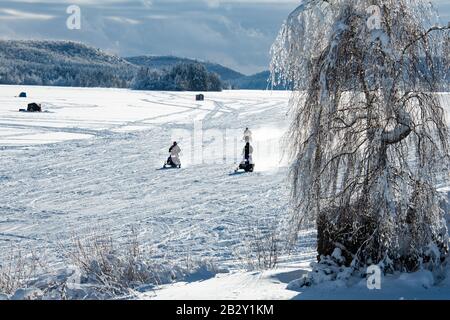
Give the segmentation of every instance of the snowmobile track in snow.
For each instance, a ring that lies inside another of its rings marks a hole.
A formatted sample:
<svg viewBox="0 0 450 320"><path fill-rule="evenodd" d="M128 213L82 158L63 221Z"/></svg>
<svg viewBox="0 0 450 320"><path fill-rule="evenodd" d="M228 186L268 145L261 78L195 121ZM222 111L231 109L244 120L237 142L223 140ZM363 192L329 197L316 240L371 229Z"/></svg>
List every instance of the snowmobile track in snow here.
<svg viewBox="0 0 450 320"><path fill-rule="evenodd" d="M71 246L71 235L87 238L94 233L107 235L118 241L126 241L131 229L139 230L139 242L152 249L155 259L185 260L188 255L194 258L206 258L225 263L234 258L234 250L242 245L241 240L259 220L277 219L288 201L285 180L285 169L281 168L278 172L259 172L239 175L239 179L228 175L231 165L206 164L193 166L189 165L177 170L156 170L167 157L166 150L170 144L171 128L193 128L188 116L203 114L203 128L238 129L248 126L263 126L268 122L283 122L287 101L284 97L271 100L264 99L255 94L242 100L240 92L237 97L224 93L208 98L212 108L180 99L178 94L149 93L146 98L150 103L163 105L165 101L183 111L118 123L111 123L109 128L99 130L85 128L40 126L39 130L74 132L92 135L90 139L69 141L36 146L4 146L0 163L0 197L2 201L0 211L0 262L11 246L24 252L43 250L51 263L61 262L61 246ZM145 130L134 132L117 132L113 130L132 125L144 126ZM11 123L6 126L26 129L27 125Z"/></svg>

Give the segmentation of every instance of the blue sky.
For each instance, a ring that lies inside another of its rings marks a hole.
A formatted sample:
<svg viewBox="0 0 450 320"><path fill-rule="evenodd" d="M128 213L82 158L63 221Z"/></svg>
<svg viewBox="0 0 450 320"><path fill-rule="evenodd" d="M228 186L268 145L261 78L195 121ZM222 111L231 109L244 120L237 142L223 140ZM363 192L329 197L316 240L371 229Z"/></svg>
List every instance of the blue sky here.
<svg viewBox="0 0 450 320"><path fill-rule="evenodd" d="M289 13L298 6L301 0L78 0L0 0L0 39L60 39L80 41L122 56L129 56L147 54L164 55L168 54L217 62L233 68L244 73L249 74L267 69L270 47L282 23ZM65 23L68 16L65 9L72 4L80 5L82 16L82 30L68 30ZM450 21L450 0L435 0L436 5L443 21Z"/></svg>

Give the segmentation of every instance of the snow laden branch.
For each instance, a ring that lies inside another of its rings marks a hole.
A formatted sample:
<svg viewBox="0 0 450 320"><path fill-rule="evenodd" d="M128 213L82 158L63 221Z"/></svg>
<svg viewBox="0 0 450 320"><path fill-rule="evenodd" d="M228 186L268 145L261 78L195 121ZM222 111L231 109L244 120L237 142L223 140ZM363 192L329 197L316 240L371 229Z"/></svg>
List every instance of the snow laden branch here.
<svg viewBox="0 0 450 320"><path fill-rule="evenodd" d="M398 143L404 139L406 139L411 132L412 121L411 116L407 112L400 108L396 117L397 126L393 130L389 131L383 132L382 138L382 142L387 145L394 144Z"/></svg>
<svg viewBox="0 0 450 320"><path fill-rule="evenodd" d="M292 159L291 173L293 212L293 241L299 228L316 223L318 231L318 248L319 260L332 254L336 248L343 252L345 265L360 269L376 262L386 270L415 270L423 266L434 268L448 257L448 235L435 185L448 169L448 134L444 111L436 93L448 77L449 55L449 27L438 27L438 19L430 3L419 0L307 0L289 15L272 48L271 70L274 84L289 84L294 90L290 101L292 120L287 140L287 148ZM380 29L372 28L367 22L372 13L367 9L374 5L380 8Z"/></svg>
<svg viewBox="0 0 450 320"><path fill-rule="evenodd" d="M450 23L449 21L449 25L445 27L443 26L436 26L431 28L421 35L416 39L415 39L410 43L406 46L402 53L405 54L410 47L415 43L418 41L425 39L431 32L436 31L445 31L450 30Z"/></svg>

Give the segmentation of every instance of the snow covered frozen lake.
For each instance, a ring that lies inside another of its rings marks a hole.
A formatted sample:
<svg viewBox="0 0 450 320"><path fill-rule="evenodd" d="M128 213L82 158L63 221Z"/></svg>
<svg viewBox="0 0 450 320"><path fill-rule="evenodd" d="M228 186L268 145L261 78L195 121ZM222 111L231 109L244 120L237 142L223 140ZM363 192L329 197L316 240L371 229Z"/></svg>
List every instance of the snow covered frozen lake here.
<svg viewBox="0 0 450 320"><path fill-rule="evenodd" d="M205 281L170 285L143 295L143 299L211 298L242 299L270 299L359 297L367 288L357 286L342 296L342 287L330 288L311 294L286 289L287 283L298 278L315 257L314 233L308 231L300 237L301 245L292 257L283 257L279 270L248 273L239 271L239 260L236 254L243 246L242 240L257 226L270 226L287 218L289 190L286 179L287 168L279 149L280 141L289 124L288 109L289 93L276 91L228 91L206 94L206 102L195 102L195 93L149 92L114 89L91 89L44 87L0 86L0 260L5 259L11 249L39 253L55 269L65 264L61 248L71 245L71 236L84 237L101 232L118 241L126 241L132 228L137 230L139 241L147 247L154 260L208 259L231 272ZM419 275L401 282L411 285L398 286L395 278L390 283L393 289L386 295L366 296L376 298L450 298L450 282L432 290L417 284L429 283L427 275ZM256 172L250 175L231 175L243 144L237 137L246 127L251 127L254 137ZM174 138L181 142L183 168L179 170L158 170L166 159L169 146ZM31 102L43 103L44 113L21 113L17 111ZM203 132L204 151L200 162L196 157L195 135ZM444 103L450 109L449 96L443 96ZM17 98L21 91L27 92L28 98Z"/></svg>

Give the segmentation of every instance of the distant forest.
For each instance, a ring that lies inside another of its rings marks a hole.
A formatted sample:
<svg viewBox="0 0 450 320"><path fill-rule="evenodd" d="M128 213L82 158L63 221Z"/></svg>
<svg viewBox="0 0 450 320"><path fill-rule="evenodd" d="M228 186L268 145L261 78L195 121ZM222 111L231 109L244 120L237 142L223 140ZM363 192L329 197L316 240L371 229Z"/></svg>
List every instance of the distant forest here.
<svg viewBox="0 0 450 320"><path fill-rule="evenodd" d="M144 67L139 70L132 83L130 88L137 90L179 91L221 91L223 87L223 84L220 78L216 73L208 72L205 66L198 63L179 63L167 70L153 70Z"/></svg>
<svg viewBox="0 0 450 320"><path fill-rule="evenodd" d="M138 90L181 91L219 91L223 89L287 90L292 86L288 84L272 85L269 80L270 72L264 71L251 76L247 76L219 64L169 56L144 56L125 58L121 58L98 49L79 43L67 41L22 41L0 40L0 84L88 87L132 88ZM438 74L442 75L442 87L437 90L448 91L450 87L450 71L445 59L436 59L433 63L439 70Z"/></svg>
<svg viewBox="0 0 450 320"><path fill-rule="evenodd" d="M0 42L0 84L33 85L54 86L130 88L140 90L189 91L219 91L223 88L232 88L231 81L247 77L235 71L217 64L200 62L193 60L174 57L137 57L127 60L91 47L78 43L67 41L4 41ZM222 81L223 76L228 82Z"/></svg>
<svg viewBox="0 0 450 320"><path fill-rule="evenodd" d="M191 59L171 56L141 56L125 58L121 58L98 49L79 43L68 41L24 41L0 40L0 84L84 87L97 87L130 88L141 90L162 90L169 91L173 90L216 91L223 89L247 89L251 90L284 89L284 87L271 87L268 80L270 73L266 71L250 76L245 75L216 63L200 61Z"/></svg>

